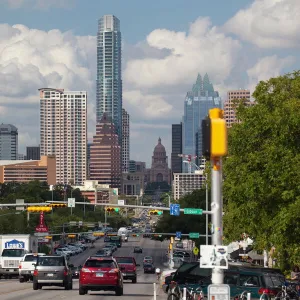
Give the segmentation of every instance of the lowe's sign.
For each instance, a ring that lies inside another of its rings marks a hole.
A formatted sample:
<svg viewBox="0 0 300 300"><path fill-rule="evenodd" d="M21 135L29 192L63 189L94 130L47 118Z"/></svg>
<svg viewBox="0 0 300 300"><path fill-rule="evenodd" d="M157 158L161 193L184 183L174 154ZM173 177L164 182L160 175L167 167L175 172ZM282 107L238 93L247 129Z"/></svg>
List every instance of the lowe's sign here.
<svg viewBox="0 0 300 300"><path fill-rule="evenodd" d="M24 249L25 247L25 243L23 241L19 241L15 239L10 241L9 241L5 243L5 249Z"/></svg>

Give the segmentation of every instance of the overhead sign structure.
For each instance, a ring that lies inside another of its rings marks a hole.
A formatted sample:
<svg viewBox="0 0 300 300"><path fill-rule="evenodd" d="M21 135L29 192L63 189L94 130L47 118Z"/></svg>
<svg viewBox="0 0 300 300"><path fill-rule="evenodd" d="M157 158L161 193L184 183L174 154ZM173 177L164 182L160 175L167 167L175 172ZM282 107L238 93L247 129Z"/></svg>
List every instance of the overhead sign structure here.
<svg viewBox="0 0 300 300"><path fill-rule="evenodd" d="M75 208L75 198L68 198L68 207L71 208Z"/></svg>
<svg viewBox="0 0 300 300"><path fill-rule="evenodd" d="M170 204L170 215L177 216L181 215L180 214L180 205L178 204Z"/></svg>
<svg viewBox="0 0 300 300"><path fill-rule="evenodd" d="M195 215L201 215L203 214L203 210L198 208L184 208L184 214Z"/></svg>
<svg viewBox="0 0 300 300"><path fill-rule="evenodd" d="M200 234L199 233L195 233L191 232L190 234L189 232L189 238L192 238L190 239L195 238L196 238L196 239L200 237Z"/></svg>
<svg viewBox="0 0 300 300"><path fill-rule="evenodd" d="M208 286L208 300L230 300L230 286L225 284L212 284Z"/></svg>
<svg viewBox="0 0 300 300"><path fill-rule="evenodd" d="M228 269L228 261L227 257L228 255L228 251L227 246L204 245L203 245L201 245L200 248L201 257L200 260L200 268L224 269Z"/></svg>

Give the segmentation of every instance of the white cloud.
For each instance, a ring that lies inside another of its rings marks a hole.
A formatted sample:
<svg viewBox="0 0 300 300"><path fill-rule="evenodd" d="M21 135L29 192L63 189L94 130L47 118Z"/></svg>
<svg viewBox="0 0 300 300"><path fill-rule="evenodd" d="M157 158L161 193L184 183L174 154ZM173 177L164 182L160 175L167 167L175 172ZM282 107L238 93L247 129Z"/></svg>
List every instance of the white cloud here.
<svg viewBox="0 0 300 300"><path fill-rule="evenodd" d="M244 40L254 44L262 48L288 48L300 46L300 37L299 33L300 29L300 0L255 0L252 5L245 9L241 10L231 19L225 24L224 29L228 32L232 32Z"/></svg>
<svg viewBox="0 0 300 300"><path fill-rule="evenodd" d="M44 10L48 9L52 7L65 8L71 7L74 3L74 0L0 0L0 4L8 5L10 9L18 9L24 7L31 9L31 8L36 9Z"/></svg>
<svg viewBox="0 0 300 300"><path fill-rule="evenodd" d="M39 143L36 137L31 136L28 132L24 132L20 131L20 128L18 128L18 142L19 146L18 147L19 153L25 153L25 146L30 146L39 145Z"/></svg>
<svg viewBox="0 0 300 300"><path fill-rule="evenodd" d="M192 83L195 79L198 72L203 73L209 73L213 81L223 81L229 74L234 65L234 60L237 53L241 47L238 41L226 36L215 27L212 27L209 18L200 18L190 25L189 33L181 32L176 32L164 29L158 29L153 31L148 35L147 40L149 46L161 50L167 49L171 53L162 58L155 58L133 59L127 63L124 73L125 82L132 84L138 88L152 88L164 85L172 86L177 84Z"/></svg>
<svg viewBox="0 0 300 300"><path fill-rule="evenodd" d="M261 58L253 67L247 70L247 72L252 92L253 91L258 82L263 80L267 80L271 78L272 77L276 77L280 75L283 68L291 66L295 61L295 58L293 57L280 58L275 55L271 56L269 56Z"/></svg>

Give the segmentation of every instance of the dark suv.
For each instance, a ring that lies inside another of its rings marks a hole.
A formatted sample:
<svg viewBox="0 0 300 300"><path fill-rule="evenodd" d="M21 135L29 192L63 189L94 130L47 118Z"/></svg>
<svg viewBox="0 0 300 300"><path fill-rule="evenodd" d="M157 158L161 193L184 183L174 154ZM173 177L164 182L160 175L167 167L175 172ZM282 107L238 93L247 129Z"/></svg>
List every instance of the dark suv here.
<svg viewBox="0 0 300 300"><path fill-rule="evenodd" d="M123 277L121 272L116 261L111 257L95 257L89 257L84 264L80 272L79 281L79 295L85 295L89 291L115 291L116 296L123 296Z"/></svg>
<svg viewBox="0 0 300 300"><path fill-rule="evenodd" d="M59 286L63 287L67 290L71 290L73 288L72 277L72 272L70 268L74 266L72 265L68 266L67 260L64 256L54 255L49 256L39 256L35 265L35 269L33 275L33 290L37 290L42 288L44 286Z"/></svg>

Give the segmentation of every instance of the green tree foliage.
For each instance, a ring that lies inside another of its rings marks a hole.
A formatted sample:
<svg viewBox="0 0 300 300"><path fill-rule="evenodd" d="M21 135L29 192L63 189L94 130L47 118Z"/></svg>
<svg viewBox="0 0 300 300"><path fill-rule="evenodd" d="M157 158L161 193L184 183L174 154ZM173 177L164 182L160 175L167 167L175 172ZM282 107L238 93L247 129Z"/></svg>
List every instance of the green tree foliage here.
<svg viewBox="0 0 300 300"><path fill-rule="evenodd" d="M200 216L198 215L185 215L182 211L179 216L171 216L168 211L164 211L164 214L159 219L156 229L156 233L174 233L180 231L184 234L188 234L191 232L198 232L205 235L206 231L206 227L205 223L206 219L205 215ZM206 207L206 192L204 188L200 190L196 190L189 194L185 196L179 200L180 208L202 208L204 211ZM197 245L201 244L205 244L205 236L196 241ZM210 208L210 195L208 199L209 203Z"/></svg>
<svg viewBox="0 0 300 300"><path fill-rule="evenodd" d="M300 184L300 71L259 83L253 95L257 104L250 107L240 104L238 108L238 117L242 122L233 126L229 131L229 155L224 162L224 173L225 235L227 239L233 240L239 239L241 234L245 232L254 238L257 249L270 249L273 245L276 249L276 257L281 266L286 262L292 263L300 261L299 243L300 239Z"/></svg>

